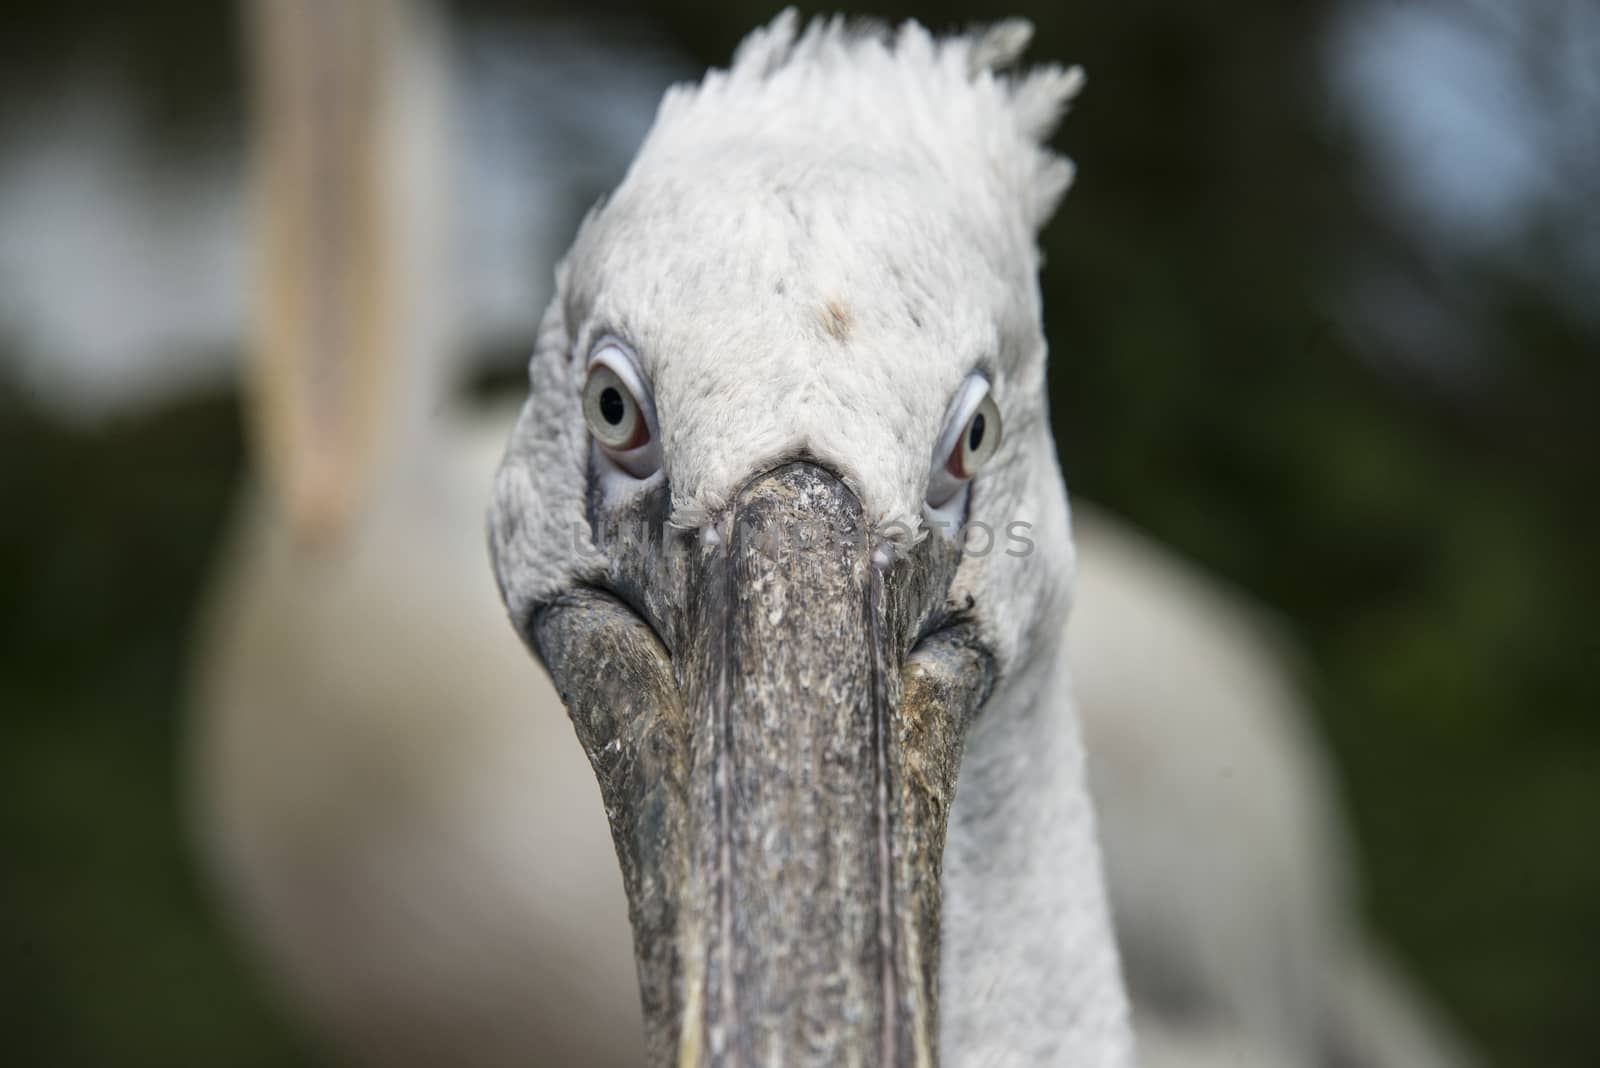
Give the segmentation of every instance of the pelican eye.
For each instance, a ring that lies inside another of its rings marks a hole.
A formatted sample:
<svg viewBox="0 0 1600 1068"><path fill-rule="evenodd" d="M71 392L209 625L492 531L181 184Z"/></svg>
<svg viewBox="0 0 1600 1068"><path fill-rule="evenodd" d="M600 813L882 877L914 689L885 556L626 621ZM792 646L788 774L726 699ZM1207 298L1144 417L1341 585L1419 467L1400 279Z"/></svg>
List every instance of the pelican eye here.
<svg viewBox="0 0 1600 1068"><path fill-rule="evenodd" d="M589 359L586 380L583 389L583 411L590 433L602 455L620 470L637 479L649 478L660 467L660 458L653 401L647 383L632 353L619 342L608 339L601 342Z"/></svg>
<svg viewBox="0 0 1600 1068"><path fill-rule="evenodd" d="M998 449L1002 438L1002 425L999 410L991 394L988 381L975 372L964 380L950 403L944 426L936 443L931 466L926 500L930 507L939 508L949 504Z"/></svg>

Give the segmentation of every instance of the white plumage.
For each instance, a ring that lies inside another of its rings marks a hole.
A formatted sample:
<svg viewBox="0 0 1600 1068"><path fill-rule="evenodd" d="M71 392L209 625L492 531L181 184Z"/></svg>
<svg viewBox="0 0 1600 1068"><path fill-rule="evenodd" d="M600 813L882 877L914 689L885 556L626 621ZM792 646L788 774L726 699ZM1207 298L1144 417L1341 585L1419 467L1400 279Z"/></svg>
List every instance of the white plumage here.
<svg viewBox="0 0 1600 1068"><path fill-rule="evenodd" d="M605 334L626 336L654 385L675 515L716 513L755 470L803 454L838 471L877 526L919 531L930 456L952 393L975 368L988 377L1005 423L1005 446L975 483L968 517L996 530L1027 522L1038 552L965 557L949 592L950 602L973 604L1000 679L967 740L945 854L940 1013L942 1047L955 1063L1040 1063L1062 1060L1110 1068L1129 1063L1126 1016L1062 645L1073 561L1066 503L1048 425L1034 234L1070 181L1070 168L1041 144L1082 78L1054 67L1011 78L981 65L1012 58L1020 40L1010 25L993 35L937 39L913 23L892 34L821 20L801 32L792 11L745 41L728 72L670 93L624 182L586 221L562 267L530 368L532 390L498 477L490 543L513 619L593 566L584 553L588 436L578 405L584 354Z"/></svg>
<svg viewBox="0 0 1600 1068"><path fill-rule="evenodd" d="M542 333L522 469L501 477L501 498L544 524L498 533L522 549L507 583L515 599L556 578L583 518L568 496L584 443L561 353L606 325L637 338L654 375L672 459L675 515L689 523L716 509L741 469L800 447L837 465L880 521L918 519L917 485L948 388L976 360L996 377L1010 452L973 499L985 518L1033 522L1039 556L968 561L956 582L981 592L1009 678L970 740L947 854L943 1037L948 1064L1128 1063L1130 1055L1075 722L1066 707L1061 621L1074 560L1044 411L1032 235L1071 173L1037 144L1078 80L1053 69L1012 83L983 71L1021 48L1015 28L946 43L909 28L891 41L826 24L797 39L792 18L751 39L730 74L672 98L626 184L584 229ZM483 562L477 504L509 416L455 407L378 461L370 494L335 548L307 555L269 497L245 507L212 612L198 735L202 832L233 902L300 1004L357 1057L379 1064L637 1063L638 1023L621 892L590 774L549 687L507 628ZM1302 737L1295 698L1236 609L1115 527L1080 515L1077 536L1088 576L1078 589L1070 654L1107 834L1112 889L1136 979L1151 982L1137 1006L1146 1064L1324 1065L1340 960L1351 951L1324 783ZM860 114L858 77L883 92L884 114ZM785 189L787 222L754 198Z"/></svg>

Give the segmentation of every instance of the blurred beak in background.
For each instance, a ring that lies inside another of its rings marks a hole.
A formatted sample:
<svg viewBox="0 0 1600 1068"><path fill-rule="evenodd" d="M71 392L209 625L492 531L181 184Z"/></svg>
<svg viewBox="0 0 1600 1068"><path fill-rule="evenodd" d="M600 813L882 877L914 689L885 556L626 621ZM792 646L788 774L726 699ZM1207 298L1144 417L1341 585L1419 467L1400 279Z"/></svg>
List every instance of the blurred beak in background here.
<svg viewBox="0 0 1600 1068"><path fill-rule="evenodd" d="M409 0L247 0L245 11L254 105L250 200L256 264L249 350L250 421L259 460L299 542L307 545L326 544L352 520L371 477L382 439L404 413L403 397L422 392L403 376L422 372L442 340L435 322L414 307L398 307L442 261L437 191L444 154L427 130L440 124L443 72L429 69L429 60L443 51L425 38L442 32L425 5Z"/></svg>

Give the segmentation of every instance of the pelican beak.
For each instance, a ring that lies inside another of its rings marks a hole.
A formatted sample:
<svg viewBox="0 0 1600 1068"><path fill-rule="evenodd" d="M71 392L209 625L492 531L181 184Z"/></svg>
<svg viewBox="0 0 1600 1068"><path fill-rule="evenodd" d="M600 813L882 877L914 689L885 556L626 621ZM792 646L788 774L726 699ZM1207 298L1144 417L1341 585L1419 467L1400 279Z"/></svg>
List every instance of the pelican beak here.
<svg viewBox="0 0 1600 1068"><path fill-rule="evenodd" d="M651 1064L689 1067L776 1064L932 1066L936 1058L941 860L965 729L992 687L993 665L970 625L945 621L946 597L958 558L956 548L933 536L890 564L874 565L872 535L856 497L835 475L813 464L793 463L752 478L722 518L727 535L674 553L670 534L630 542L614 531L598 533L615 558L625 542L643 562L613 568L606 587L585 587L538 610L529 634L556 681L600 781L630 902Z"/></svg>

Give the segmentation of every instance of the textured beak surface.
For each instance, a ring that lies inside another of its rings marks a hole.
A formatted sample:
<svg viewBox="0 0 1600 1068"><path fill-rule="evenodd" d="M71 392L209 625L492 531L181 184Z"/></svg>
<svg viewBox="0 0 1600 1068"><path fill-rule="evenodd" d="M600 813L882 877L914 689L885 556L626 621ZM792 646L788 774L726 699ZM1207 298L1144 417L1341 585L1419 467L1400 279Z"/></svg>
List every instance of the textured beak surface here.
<svg viewBox="0 0 1600 1068"><path fill-rule="evenodd" d="M538 612L532 637L560 689L601 784L629 896L652 1065L930 1065L935 1063L941 856L965 728L992 685L992 663L966 625L944 618L945 596L958 559L956 548L933 536L884 571L871 564L872 536L858 500L836 476L815 465L795 462L751 479L728 510L725 538L692 545L680 562L636 570L673 586L671 624L653 626L621 596L598 588L578 590Z"/></svg>

